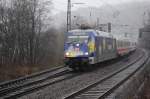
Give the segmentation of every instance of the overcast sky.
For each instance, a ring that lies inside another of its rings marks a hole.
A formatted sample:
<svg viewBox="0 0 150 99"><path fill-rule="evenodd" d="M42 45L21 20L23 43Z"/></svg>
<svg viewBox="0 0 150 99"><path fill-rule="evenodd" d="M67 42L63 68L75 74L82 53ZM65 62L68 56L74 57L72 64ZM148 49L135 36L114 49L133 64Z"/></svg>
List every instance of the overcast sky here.
<svg viewBox="0 0 150 99"><path fill-rule="evenodd" d="M72 8L72 10L76 10L77 8L84 7L100 7L102 5L113 5L122 3L131 2L135 2L146 1L150 1L148 0L71 0L72 4L75 3L86 3L81 5L76 5L74 4ZM52 0L54 8L53 10L53 14L54 14L58 13L62 11L66 11L67 7L67 1L69 0Z"/></svg>

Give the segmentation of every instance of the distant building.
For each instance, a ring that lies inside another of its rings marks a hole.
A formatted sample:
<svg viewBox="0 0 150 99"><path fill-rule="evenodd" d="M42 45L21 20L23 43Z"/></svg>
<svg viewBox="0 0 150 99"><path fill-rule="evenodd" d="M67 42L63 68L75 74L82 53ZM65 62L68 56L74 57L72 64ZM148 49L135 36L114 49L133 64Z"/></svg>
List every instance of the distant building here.
<svg viewBox="0 0 150 99"><path fill-rule="evenodd" d="M145 26L145 27L140 29L139 32L139 46L143 48L150 49L150 43L149 45L150 41L150 25L149 25Z"/></svg>
<svg viewBox="0 0 150 99"><path fill-rule="evenodd" d="M142 21L144 21L144 28L139 29L139 46L143 48L150 49L150 43L149 45L150 41L150 10L148 13L144 13L145 17L144 19L146 19Z"/></svg>
<svg viewBox="0 0 150 99"><path fill-rule="evenodd" d="M98 24L97 29L101 31L107 32L111 32L111 23L106 23L108 24Z"/></svg>

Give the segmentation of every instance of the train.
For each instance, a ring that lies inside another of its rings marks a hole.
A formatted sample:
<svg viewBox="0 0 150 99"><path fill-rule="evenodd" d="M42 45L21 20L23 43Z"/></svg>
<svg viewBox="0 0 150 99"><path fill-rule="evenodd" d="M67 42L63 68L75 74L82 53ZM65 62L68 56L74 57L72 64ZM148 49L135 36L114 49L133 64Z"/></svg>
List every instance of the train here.
<svg viewBox="0 0 150 99"><path fill-rule="evenodd" d="M116 58L120 56L123 56L131 52L132 51L136 50L136 42L133 42L133 41L126 38L122 38L116 37L110 33L105 32L97 30L91 29L76 29L67 32L65 37L64 50L64 58L65 64L74 70L83 70L89 67L90 65L90 67L95 64L109 60Z"/></svg>

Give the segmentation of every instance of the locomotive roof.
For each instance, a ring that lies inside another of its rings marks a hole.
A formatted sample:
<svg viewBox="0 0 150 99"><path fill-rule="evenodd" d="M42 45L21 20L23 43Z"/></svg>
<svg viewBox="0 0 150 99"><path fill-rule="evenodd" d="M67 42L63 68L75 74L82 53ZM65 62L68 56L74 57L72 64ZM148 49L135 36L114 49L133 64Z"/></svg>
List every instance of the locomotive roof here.
<svg viewBox="0 0 150 99"><path fill-rule="evenodd" d="M116 39L117 40L122 40L127 41L132 40L128 37L125 37L121 35L113 35Z"/></svg>
<svg viewBox="0 0 150 99"><path fill-rule="evenodd" d="M97 31L99 30L96 31L98 36L108 37L109 38L113 38L113 35L109 33L101 31Z"/></svg>
<svg viewBox="0 0 150 99"><path fill-rule="evenodd" d="M114 36L109 33L101 31L90 29L83 30L81 29L75 29L77 30L72 30L68 32L84 32L82 31L89 32L94 32L92 33L96 36L100 36L104 37L113 38L113 37Z"/></svg>
<svg viewBox="0 0 150 99"><path fill-rule="evenodd" d="M88 32L95 32L95 30L91 29L74 29L76 30L72 30L68 32L85 32L83 31Z"/></svg>

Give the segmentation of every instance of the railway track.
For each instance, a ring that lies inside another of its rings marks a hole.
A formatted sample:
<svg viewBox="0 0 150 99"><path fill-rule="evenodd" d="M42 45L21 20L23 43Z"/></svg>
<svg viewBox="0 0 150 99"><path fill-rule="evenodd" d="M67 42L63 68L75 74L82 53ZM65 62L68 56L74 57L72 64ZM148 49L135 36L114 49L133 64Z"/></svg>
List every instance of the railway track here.
<svg viewBox="0 0 150 99"><path fill-rule="evenodd" d="M145 51L144 50L143 54L134 61L126 66L120 69L119 70L105 76L98 81L86 86L86 87L79 89L79 90L67 95L62 98L67 99L103 99L105 98L112 93L116 89L121 85L133 75L146 63L149 57L147 52Z"/></svg>
<svg viewBox="0 0 150 99"><path fill-rule="evenodd" d="M67 79L75 77L79 75L81 75L81 73L78 73L74 74L73 72L69 71L67 67L59 67L54 69L45 71L40 73L34 74L33 75L18 79L10 82L5 82L7 83L0 84L0 97L3 99L8 99L17 98L33 92L34 91L36 91L47 86L49 86L56 83L64 80ZM85 97L84 92L86 92L91 88L94 86L98 85L99 82L107 81L107 79L105 79L110 77L105 77L100 81L95 83L86 87L87 88L82 88L80 91L70 94L63 98L68 99L76 98L83 99L88 99L87 96L90 97L89 94L84 98ZM139 56L141 57L139 58L134 62L125 68L129 67L141 59L143 56ZM122 71L124 70L120 70L120 72ZM98 98L93 98L95 99L97 99ZM93 99L92 98L88 98L91 99ZM111 76L110 74L109 76Z"/></svg>
<svg viewBox="0 0 150 99"><path fill-rule="evenodd" d="M24 77L22 77L18 79L8 81L1 83L0 84L0 89L8 87L15 85L19 83L23 83L23 82L33 78L37 77L41 75L41 76L47 74L47 73L55 71L64 67L62 66L60 67L59 67L51 69L44 71L32 74L33 75L28 75Z"/></svg>
<svg viewBox="0 0 150 99"><path fill-rule="evenodd" d="M13 80L9 82L7 82L0 84L0 97L3 98L8 98L12 99L14 96L15 98L19 96L27 93L33 91L37 90L45 86L53 84L61 81L65 79L68 79L74 76L76 76L70 72L72 71L69 71L67 67L59 67L57 68L56 68L44 71L44 72L37 73L26 77L20 78L16 80Z"/></svg>

